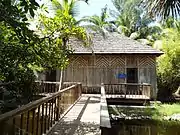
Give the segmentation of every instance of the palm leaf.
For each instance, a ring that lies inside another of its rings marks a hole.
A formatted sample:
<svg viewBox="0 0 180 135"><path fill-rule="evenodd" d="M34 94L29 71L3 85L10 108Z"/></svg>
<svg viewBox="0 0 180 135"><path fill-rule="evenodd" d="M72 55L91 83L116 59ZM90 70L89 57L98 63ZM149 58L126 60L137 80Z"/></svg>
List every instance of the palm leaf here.
<svg viewBox="0 0 180 135"><path fill-rule="evenodd" d="M87 3L89 1L87 0L52 0L52 6L54 11L55 9L56 13L64 11L62 12L66 12L64 13L69 14L73 16L74 17L78 15L79 15L79 8L78 3L79 1L83 1Z"/></svg>
<svg viewBox="0 0 180 135"><path fill-rule="evenodd" d="M104 22L105 22L108 16L107 13L107 6L106 4L104 8L102 8L101 16L99 17L101 17L101 21Z"/></svg>
<svg viewBox="0 0 180 135"><path fill-rule="evenodd" d="M180 1L178 0L145 0L141 1L143 2L145 6L148 10L149 14L154 17L159 17L163 20L167 19L169 16L173 16L171 17L177 18L180 14Z"/></svg>
<svg viewBox="0 0 180 135"><path fill-rule="evenodd" d="M96 25L85 25L82 27L86 27L84 28L89 29L95 32L101 34L105 39L106 37L106 36L108 32L107 33L106 29L104 29Z"/></svg>
<svg viewBox="0 0 180 135"><path fill-rule="evenodd" d="M129 28L125 26L121 25L119 25L118 30L118 32L125 35L126 36L130 36L131 33Z"/></svg>
<svg viewBox="0 0 180 135"><path fill-rule="evenodd" d="M78 23L83 22L91 23L95 25L100 26L101 25L101 21L99 16L93 15L95 16L89 16L83 17L80 21L79 19Z"/></svg>
<svg viewBox="0 0 180 135"><path fill-rule="evenodd" d="M112 0L112 2L115 7L119 13L122 13L123 9L124 6L125 8L125 4L126 0Z"/></svg>
<svg viewBox="0 0 180 135"><path fill-rule="evenodd" d="M57 0L52 0L52 6L53 10L63 10L63 7L61 3Z"/></svg>
<svg viewBox="0 0 180 135"><path fill-rule="evenodd" d="M71 0L70 4L69 5L69 14L73 16L74 16L74 17L79 15L79 7L77 1L73 0Z"/></svg>

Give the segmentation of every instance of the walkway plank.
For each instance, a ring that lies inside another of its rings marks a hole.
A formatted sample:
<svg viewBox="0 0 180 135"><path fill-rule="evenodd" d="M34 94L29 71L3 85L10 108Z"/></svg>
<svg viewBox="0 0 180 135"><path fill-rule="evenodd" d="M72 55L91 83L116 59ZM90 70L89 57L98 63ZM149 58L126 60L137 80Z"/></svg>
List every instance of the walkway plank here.
<svg viewBox="0 0 180 135"><path fill-rule="evenodd" d="M101 134L100 129L100 94L84 94L76 104L65 116L65 117L60 120L52 129L48 134L49 135L99 135Z"/></svg>

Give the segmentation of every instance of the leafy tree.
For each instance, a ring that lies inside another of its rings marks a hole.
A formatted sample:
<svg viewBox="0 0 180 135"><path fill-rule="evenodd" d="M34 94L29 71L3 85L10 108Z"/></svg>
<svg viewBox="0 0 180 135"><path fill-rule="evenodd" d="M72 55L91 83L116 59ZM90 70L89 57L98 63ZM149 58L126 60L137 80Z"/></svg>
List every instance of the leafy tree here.
<svg viewBox="0 0 180 135"><path fill-rule="evenodd" d="M50 50L46 57L42 58L45 60L46 58L51 63L49 64L43 65L48 69L64 68L68 63L67 64L67 59L70 53L72 53L72 52L71 48L68 47L69 43L68 42L70 38L76 38L80 39L83 43L87 45L88 43L88 38L84 28L75 25L76 20L70 15L67 15L63 12L52 18L47 17L43 15L42 14L39 20L39 33L44 40L43 39L42 46L47 49L45 51Z"/></svg>
<svg viewBox="0 0 180 135"><path fill-rule="evenodd" d="M158 86L159 92L158 97L161 99L166 99L170 97L171 97L172 93L178 88L180 81L180 44L180 40L179 35L180 37L180 33L178 30L170 28L166 29L165 28L164 33L162 38L163 44L163 46L162 50L164 51L164 55L160 56L158 59L158 66L157 70L158 76Z"/></svg>
<svg viewBox="0 0 180 135"><path fill-rule="evenodd" d="M156 40L153 45L154 47L158 49L162 49L162 38L164 38L164 34L166 33L166 35L169 31L169 29L173 29L177 32L180 32L180 21L171 17L168 18L159 24L159 31L154 32L153 35L153 36L157 38L153 38L156 39Z"/></svg>
<svg viewBox="0 0 180 135"><path fill-rule="evenodd" d="M33 55L36 53L32 50L32 48L39 40L38 36L33 33L33 31L29 30L28 27L29 24L27 23L28 17L33 17L34 15L35 9L36 11L39 7L38 3L34 0L29 1L23 0L16 1L14 0L1 0L0 3L0 54L1 52L0 59L1 64L0 69L0 80L5 82L14 81L15 83L12 87L8 89L8 90L20 93L25 96L29 99L31 94L33 90L33 85L32 83L35 78L34 79L33 71L30 67L29 63L33 64L33 62L37 60L37 55ZM28 90L29 96L27 93Z"/></svg>
<svg viewBox="0 0 180 135"><path fill-rule="evenodd" d="M87 36L84 29L78 26L75 26L75 19L70 15L66 14L63 12L57 16L53 18L49 18L41 14L40 21L38 26L39 30L36 32L29 30L27 21L28 17L35 15L31 12L35 12L36 8L31 9L31 6L39 7L33 4L33 0L26 2L29 6L27 7L23 4L24 0L21 0L16 3L5 3L8 1L0 1L1 10L7 9L7 12L5 12L0 21L0 63L1 61L0 70L0 77L1 81L7 82L11 81L15 82L14 86L7 89L18 95L25 97L26 100L31 101L33 93L37 89L34 83L35 79L34 71L38 71L48 69L54 69L61 68L67 65L68 61L67 56L72 52L70 48L63 43L68 43L68 39L71 37L75 37L83 40L83 42L87 43ZM16 103L13 99L13 103ZM28 12L29 16L26 15ZM9 9L8 4L10 7Z"/></svg>
<svg viewBox="0 0 180 135"><path fill-rule="evenodd" d="M28 25L29 25L27 22L29 16L34 17L35 11L39 8L39 4L34 0L26 1L28 0L17 0L19 1L13 0L1 0L0 3L0 22L2 22L9 26L13 28L13 32L14 30L18 36L19 39L23 42L27 42L30 40L37 40L37 38L33 36L33 31L31 31L28 29Z"/></svg>
<svg viewBox="0 0 180 135"><path fill-rule="evenodd" d="M60 41L62 45L61 46L62 50L64 53L63 55L65 56L63 60L67 61L67 58L70 53L72 52L68 47L68 42L71 37L75 37L84 41L85 44L88 43L88 40L85 29L82 29L84 28L78 26L78 22L73 18L79 14L77 5L79 1L83 1L88 4L88 0L64 0L60 1L56 0L53 0L52 3L54 5L52 5L56 13L54 18L46 18L45 20L53 21L51 22L55 25L53 25L54 28L49 29L48 27L52 27L53 26L52 25L47 23L43 23L45 30L44 28L46 34L47 30L51 30L47 33L54 33L49 35L54 36L55 36L55 41L53 37L53 42L58 42ZM62 71L65 66L56 68L61 70L60 77L60 84L61 84L62 84L62 79L63 73ZM59 84L59 91L61 87ZM65 65L67 65L67 62L66 63ZM64 16L64 18L61 17ZM51 44L53 43L48 43ZM43 22L42 20L41 22ZM58 39L57 37L58 35ZM60 19L61 18L63 19ZM55 24L54 23L55 21ZM64 25L65 24L67 25Z"/></svg>
<svg viewBox="0 0 180 135"><path fill-rule="evenodd" d="M180 14L180 9L179 11L180 7L179 9L180 5L180 1L178 0L142 0L143 3L148 10L150 14L150 16L155 17L161 18L162 19L166 19L171 16L174 17L178 17Z"/></svg>

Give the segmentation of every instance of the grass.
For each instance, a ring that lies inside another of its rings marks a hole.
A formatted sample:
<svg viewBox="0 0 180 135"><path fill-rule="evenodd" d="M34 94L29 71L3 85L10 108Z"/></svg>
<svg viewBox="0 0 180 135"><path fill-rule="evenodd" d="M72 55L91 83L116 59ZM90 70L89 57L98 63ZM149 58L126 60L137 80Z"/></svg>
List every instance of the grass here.
<svg viewBox="0 0 180 135"><path fill-rule="evenodd" d="M127 116L138 116L136 117L143 116L149 116L153 118L151 119L158 120L163 120L165 116L170 116L174 114L178 114L179 113L180 115L180 105L179 103L169 104L156 104L155 102L154 107L155 108L149 108L151 107L147 106L144 108L133 108L129 107L123 108L125 107L112 106L114 107L110 106L109 107L109 112L110 114L119 115L123 113L124 114Z"/></svg>
<svg viewBox="0 0 180 135"><path fill-rule="evenodd" d="M158 113L158 115L162 117L165 116L170 116L174 114L178 114L179 113L180 115L180 104L179 103L176 103L172 104L164 104L156 105L155 103L155 108Z"/></svg>
<svg viewBox="0 0 180 135"><path fill-rule="evenodd" d="M180 104L176 103L177 104L156 104L155 102L154 107L154 108L149 107L151 106L146 106L143 108L134 107L130 106L124 107L115 106L110 106L108 107L109 111L110 114L119 115L123 115L126 117L138 117L144 118L140 116L149 116L152 118L151 120L147 119L141 119L143 120L135 119L128 119L130 120L123 119L119 121L115 119L115 121L114 125L119 125L115 127L117 127L119 132L121 131L124 132L124 130L121 130L120 127L127 127L122 129L128 129L130 132L132 128L133 129L137 129L139 135L139 133L142 135L148 134L145 132L147 128L146 127L150 128L153 133L153 134L162 135L180 135L180 129L179 131L180 125L180 121L166 120L163 118L166 116L170 116L174 114L179 114L180 112Z"/></svg>

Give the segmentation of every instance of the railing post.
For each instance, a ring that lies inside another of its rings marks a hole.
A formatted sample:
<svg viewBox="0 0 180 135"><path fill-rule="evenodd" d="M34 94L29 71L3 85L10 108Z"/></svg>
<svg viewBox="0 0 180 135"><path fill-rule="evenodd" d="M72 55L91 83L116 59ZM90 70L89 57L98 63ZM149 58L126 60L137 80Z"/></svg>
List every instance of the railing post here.
<svg viewBox="0 0 180 135"><path fill-rule="evenodd" d="M144 86L142 83L142 96L144 96L145 95Z"/></svg>
<svg viewBox="0 0 180 135"><path fill-rule="evenodd" d="M102 91L102 87L104 87L104 93L106 93L106 90L104 86L104 83L101 83L101 97L103 92Z"/></svg>
<svg viewBox="0 0 180 135"><path fill-rule="evenodd" d="M79 83L77 84L78 88L78 97L80 97L82 93L82 83Z"/></svg>
<svg viewBox="0 0 180 135"><path fill-rule="evenodd" d="M149 85L148 90L148 95L150 99L151 97L151 85Z"/></svg>
<svg viewBox="0 0 180 135"><path fill-rule="evenodd" d="M125 98L126 100L127 88L127 84L123 84L125 85Z"/></svg>

